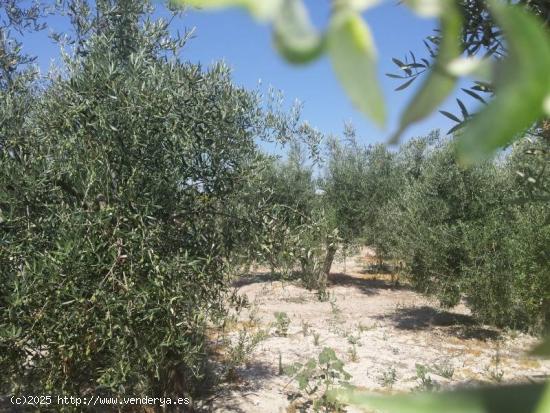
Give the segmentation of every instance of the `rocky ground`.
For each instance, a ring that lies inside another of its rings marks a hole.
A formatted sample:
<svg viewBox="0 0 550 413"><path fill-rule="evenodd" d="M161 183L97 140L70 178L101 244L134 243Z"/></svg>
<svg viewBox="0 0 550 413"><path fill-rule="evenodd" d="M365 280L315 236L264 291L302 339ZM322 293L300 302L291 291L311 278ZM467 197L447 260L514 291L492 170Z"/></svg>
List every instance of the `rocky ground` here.
<svg viewBox="0 0 550 413"><path fill-rule="evenodd" d="M329 300L321 303L314 294L295 284L273 281L261 274L240 280L236 285L240 293L247 296L250 307L238 313L222 335L231 339L234 359L241 352L242 359L220 391L207 402L209 410L217 412L251 412L274 413L300 411L299 407L308 399L304 393L299 391L297 381L282 372L294 363L316 358L325 347L333 348L351 375L350 384L378 392L398 392L430 387L451 387L484 383L542 380L550 376L550 362L526 356L524 352L536 344L536 338L525 334L477 325L462 304L449 312L404 285L396 287L386 275L365 273L365 268L371 259L369 250L364 250L360 255L335 265L330 279ZM285 336L273 315L277 312L285 312L290 322ZM221 340L219 331L212 340ZM243 344L238 347L239 335Z"/></svg>

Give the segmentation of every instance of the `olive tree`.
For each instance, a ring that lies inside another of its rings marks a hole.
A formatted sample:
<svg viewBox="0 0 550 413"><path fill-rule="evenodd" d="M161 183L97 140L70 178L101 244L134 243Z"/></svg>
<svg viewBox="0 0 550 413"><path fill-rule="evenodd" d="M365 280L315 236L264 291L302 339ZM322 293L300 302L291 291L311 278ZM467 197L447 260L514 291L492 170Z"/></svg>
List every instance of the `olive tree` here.
<svg viewBox="0 0 550 413"><path fill-rule="evenodd" d="M232 84L228 68L218 64L207 70L166 57L159 45L167 35L166 24L139 18L134 35L135 49L122 58L112 32L92 35L85 43L85 53L66 64L64 76L54 76L42 91L36 92L17 129L4 122L0 127L3 143L0 155L0 280L3 286L0 302L0 363L2 392L168 396L195 393L206 364L205 329L207 320L223 314L223 299L232 254L242 249L238 236L226 231L230 215L240 210L227 208L226 201L242 190L253 176L258 150L254 141L261 126L261 113L256 96ZM13 110L10 99L1 99L0 112L3 118Z"/></svg>

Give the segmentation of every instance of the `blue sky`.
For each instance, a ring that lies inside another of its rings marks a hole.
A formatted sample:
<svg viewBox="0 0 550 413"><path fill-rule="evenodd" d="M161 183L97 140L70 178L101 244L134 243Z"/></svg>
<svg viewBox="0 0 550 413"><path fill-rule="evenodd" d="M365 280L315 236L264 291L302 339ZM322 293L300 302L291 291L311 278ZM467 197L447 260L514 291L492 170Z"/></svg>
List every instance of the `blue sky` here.
<svg viewBox="0 0 550 413"><path fill-rule="evenodd" d="M361 141L365 143L384 142L395 129L399 116L419 83L399 92L393 91L400 83L385 76L386 72L396 72L396 66L391 62L392 57L402 58L410 50L423 57L426 53L421 39L430 34L436 26L435 21L418 17L406 7L398 4L396 0L387 0L380 5L366 11L364 17L371 27L378 49L380 78L386 97L390 116L388 126L383 130L378 129L353 107L334 76L329 60L325 57L307 66L294 66L285 62L272 47L269 27L254 21L244 10L234 9L212 12L189 10L185 12L182 18L174 21L173 31L195 28L195 36L182 51L181 59L206 65L223 59L232 69L235 82L251 89L257 88L260 79L264 90L271 86L284 92L285 98L290 105L296 98L304 103L303 118L324 133L340 134L346 121L352 122L358 130ZM47 70L51 62L59 57L59 47L43 32L29 38L25 45L26 51L37 56L42 70ZM453 125L452 121L437 113L424 121L415 125L408 130L404 138L422 135L437 127L445 131ZM330 0L305 0L313 21L317 27L322 28L326 25L329 14ZM49 24L59 30L68 29L67 23L63 18L50 18ZM450 98L442 108L455 112L454 98ZM167 15L160 7L157 15Z"/></svg>

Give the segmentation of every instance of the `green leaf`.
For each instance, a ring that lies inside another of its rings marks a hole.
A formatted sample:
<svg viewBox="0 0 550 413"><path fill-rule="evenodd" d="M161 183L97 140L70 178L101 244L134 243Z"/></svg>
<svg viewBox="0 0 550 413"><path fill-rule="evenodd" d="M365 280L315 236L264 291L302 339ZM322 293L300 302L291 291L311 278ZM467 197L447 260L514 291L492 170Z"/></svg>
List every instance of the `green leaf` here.
<svg viewBox="0 0 550 413"><path fill-rule="evenodd" d="M484 159L493 153L497 148L505 146L537 121L543 114L543 106L545 98L550 91L550 39L542 25L535 17L517 7L503 5L495 0L490 2L492 13L497 22L503 29L510 55L499 66L500 75L495 88L497 92L494 100L474 117L458 141L459 156L462 162L468 164Z"/></svg>
<svg viewBox="0 0 550 413"><path fill-rule="evenodd" d="M377 77L376 62L377 58L374 44L369 28L359 14L351 9L345 8L335 12L331 19L327 36L327 47L335 72L346 92L358 109L368 116L380 126L384 126L386 119L386 114L383 96Z"/></svg>
<svg viewBox="0 0 550 413"><path fill-rule="evenodd" d="M438 55L426 79L405 110L400 121L398 131L390 138L390 143L397 143L408 126L428 116L440 105L453 90L457 80L455 76L450 75L447 71L448 64L459 56L461 52L460 36L461 30L461 16L454 2L450 0L441 0L439 1L406 1L414 7L423 6L419 10L425 14L429 13L425 10L431 10L430 13L440 13L440 24L442 37Z"/></svg>
<svg viewBox="0 0 550 413"><path fill-rule="evenodd" d="M544 393L539 403L537 408L536 413L546 413L550 412L550 382L548 382L545 388Z"/></svg>
<svg viewBox="0 0 550 413"><path fill-rule="evenodd" d="M541 356L548 358L550 358L550 336L548 336L536 347L535 347L531 353L532 355Z"/></svg>
<svg viewBox="0 0 550 413"><path fill-rule="evenodd" d="M424 17L438 17L444 14L446 10L446 5L444 0L405 0L404 2L410 7L418 14Z"/></svg>
<svg viewBox="0 0 550 413"><path fill-rule="evenodd" d="M439 112L448 118L456 122L460 123L461 121L458 117L451 113L447 111L440 110Z"/></svg>
<svg viewBox="0 0 550 413"><path fill-rule="evenodd" d="M324 50L324 43L322 37L313 26L309 18L306 8L301 0L282 0L283 2L274 20L274 42L277 49L282 56L288 61L292 63L306 63L311 61L318 57Z"/></svg>
<svg viewBox="0 0 550 413"><path fill-rule="evenodd" d="M270 20L278 14L283 0L264 0L260 1L254 0L170 0L169 4L173 7L180 7L189 6L206 9L221 9L231 7L241 7L246 9L255 17L260 20Z"/></svg>
<svg viewBox="0 0 550 413"><path fill-rule="evenodd" d="M535 384L521 384L493 387L477 388L436 393L421 393L392 396L383 396L370 394L366 392L354 390L341 390L336 392L336 397L342 402L364 408L377 409L385 413L540 413L537 407L542 399L545 388L545 383L537 383Z"/></svg>
<svg viewBox="0 0 550 413"><path fill-rule="evenodd" d="M468 111L466 107L463 102L459 99L457 98L456 100L461 110L462 115L464 119L466 119L470 116Z"/></svg>
<svg viewBox="0 0 550 413"><path fill-rule="evenodd" d="M325 364L329 363L329 362L337 359L335 352L332 348L326 347L325 347L321 353L319 355L319 363L321 364Z"/></svg>
<svg viewBox="0 0 550 413"><path fill-rule="evenodd" d="M380 3L383 0L334 0L334 7L349 7L355 10L359 11L363 11Z"/></svg>
<svg viewBox="0 0 550 413"><path fill-rule="evenodd" d="M395 91L399 91L404 89L408 87L417 77L414 77L412 78L396 88Z"/></svg>
<svg viewBox="0 0 550 413"><path fill-rule="evenodd" d="M470 96L484 104L487 104L487 102L478 94L468 89L462 88L461 90Z"/></svg>
<svg viewBox="0 0 550 413"><path fill-rule="evenodd" d="M450 62L447 66L448 73L458 77L465 76L473 76L479 80L488 81L492 81L493 75L493 62L488 59L482 59L475 57L460 57Z"/></svg>

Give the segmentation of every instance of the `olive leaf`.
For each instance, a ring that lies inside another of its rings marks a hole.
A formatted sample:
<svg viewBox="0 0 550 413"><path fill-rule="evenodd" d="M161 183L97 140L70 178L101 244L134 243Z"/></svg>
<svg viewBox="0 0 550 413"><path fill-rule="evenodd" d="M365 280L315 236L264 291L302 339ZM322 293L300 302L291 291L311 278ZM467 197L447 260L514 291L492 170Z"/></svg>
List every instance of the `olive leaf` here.
<svg viewBox="0 0 550 413"><path fill-rule="evenodd" d="M179 7L188 6L205 9L221 9L231 7L240 7L244 8L257 19L264 21L271 20L279 11L284 0L264 0L260 1L254 0L170 0L169 3L171 7Z"/></svg>
<svg viewBox="0 0 550 413"><path fill-rule="evenodd" d="M405 2L419 13L424 15L439 14L440 28L442 37L437 56L432 68L424 82L414 96L401 117L397 132L390 139L390 143L397 143L408 126L430 115L447 97L453 90L457 81L456 77L447 72L447 66L461 54L460 35L462 23L460 14L454 2L449 0L410 0Z"/></svg>
<svg viewBox="0 0 550 413"><path fill-rule="evenodd" d="M383 94L378 82L376 66L377 54L371 33L369 28L359 13L350 8L344 7L335 12L331 19L327 35L327 48L336 74L346 92L358 109L368 116L379 126L384 126L386 119L386 113Z"/></svg>
<svg viewBox="0 0 550 413"><path fill-rule="evenodd" d="M496 80L496 95L494 100L476 115L465 129L463 134L459 139L458 147L461 160L465 165L484 159L497 149L506 145L512 141L522 132L534 124L543 114L544 101L550 90L550 38L538 20L518 7L504 6L494 0L490 2L492 12L499 25L503 28L510 55L499 66L499 76Z"/></svg>
<svg viewBox="0 0 550 413"><path fill-rule="evenodd" d="M324 42L322 37L312 25L306 8L301 0L284 0L275 17L274 22L274 42L277 49L282 56L288 61L292 63L307 63L317 58L323 51Z"/></svg>

